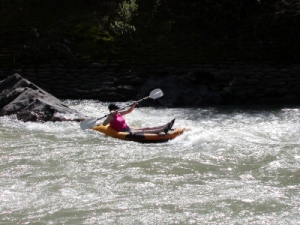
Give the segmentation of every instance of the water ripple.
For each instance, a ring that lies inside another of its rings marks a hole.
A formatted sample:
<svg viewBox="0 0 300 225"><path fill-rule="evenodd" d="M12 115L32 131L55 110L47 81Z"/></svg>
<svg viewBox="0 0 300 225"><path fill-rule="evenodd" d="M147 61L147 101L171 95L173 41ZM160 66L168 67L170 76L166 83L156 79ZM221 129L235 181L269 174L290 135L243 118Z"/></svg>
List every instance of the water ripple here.
<svg viewBox="0 0 300 225"><path fill-rule="evenodd" d="M300 216L299 179L300 175L299 124L299 111L295 109L248 109L226 108L187 109L139 108L127 117L128 122L137 126L149 126L162 124L176 116L175 127L187 127L192 129L172 141L160 144L144 144L123 141L104 136L94 131L82 131L77 122L43 123L25 123L18 121L13 117L0 117L1 150L0 155L0 224L299 224ZM95 117L106 113L106 104L95 101L66 101L74 108Z"/></svg>

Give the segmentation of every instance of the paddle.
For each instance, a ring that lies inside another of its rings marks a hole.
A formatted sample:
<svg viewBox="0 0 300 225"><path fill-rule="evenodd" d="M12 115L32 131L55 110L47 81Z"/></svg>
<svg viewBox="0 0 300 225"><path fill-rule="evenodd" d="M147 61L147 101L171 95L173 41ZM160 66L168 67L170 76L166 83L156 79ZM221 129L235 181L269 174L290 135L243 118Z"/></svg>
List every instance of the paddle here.
<svg viewBox="0 0 300 225"><path fill-rule="evenodd" d="M83 130L92 128L96 123L97 121L106 117L110 115L112 113L109 113L100 118L90 118L83 121L80 124L81 129ZM150 92L149 96L143 98L137 101L137 103L138 103L149 98L154 99L155 99L159 98L163 96L163 91L162 93L161 89L154 89L154 90ZM126 106L119 109L116 111L119 111L128 107L132 105L130 104L131 105L126 105Z"/></svg>

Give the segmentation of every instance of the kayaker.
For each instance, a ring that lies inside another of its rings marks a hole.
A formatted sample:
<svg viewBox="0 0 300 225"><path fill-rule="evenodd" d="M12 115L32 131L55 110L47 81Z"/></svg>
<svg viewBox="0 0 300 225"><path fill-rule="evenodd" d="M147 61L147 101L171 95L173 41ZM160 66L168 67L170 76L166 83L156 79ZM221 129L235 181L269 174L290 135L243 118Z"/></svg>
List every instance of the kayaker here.
<svg viewBox="0 0 300 225"><path fill-rule="evenodd" d="M135 107L137 103L138 102L134 102L130 108L126 110L119 110L120 108L115 104L110 104L109 103L108 108L111 113L102 124L105 126L108 124L114 129L119 132L140 133L138 132L152 133L159 134L157 133L163 132L168 133L168 132L172 127L175 121L175 119L174 119L170 122L162 126L150 128L146 128L130 129L130 128L126 123L125 118L124 120L123 116L132 112Z"/></svg>
<svg viewBox="0 0 300 225"><path fill-rule="evenodd" d="M113 104L109 104L108 108L111 113L103 123L104 126L108 124L110 124L111 127L117 131L122 132L129 132L131 131L128 125L127 125L123 116L132 112L135 107L137 103L135 102L134 102L131 107L126 110L118 111L120 109L117 105Z"/></svg>

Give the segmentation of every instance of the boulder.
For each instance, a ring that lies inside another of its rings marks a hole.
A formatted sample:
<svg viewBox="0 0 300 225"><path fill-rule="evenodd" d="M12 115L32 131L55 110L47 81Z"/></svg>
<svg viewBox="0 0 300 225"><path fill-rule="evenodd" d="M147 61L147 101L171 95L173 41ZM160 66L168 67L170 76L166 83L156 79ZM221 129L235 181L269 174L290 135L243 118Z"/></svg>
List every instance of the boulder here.
<svg viewBox="0 0 300 225"><path fill-rule="evenodd" d="M87 117L75 110L70 108L58 99L21 76L17 73L10 76L4 80L0 84L0 116L16 114L18 119L25 121L42 121L40 122L49 121L64 121L68 120L73 121L80 121Z"/></svg>

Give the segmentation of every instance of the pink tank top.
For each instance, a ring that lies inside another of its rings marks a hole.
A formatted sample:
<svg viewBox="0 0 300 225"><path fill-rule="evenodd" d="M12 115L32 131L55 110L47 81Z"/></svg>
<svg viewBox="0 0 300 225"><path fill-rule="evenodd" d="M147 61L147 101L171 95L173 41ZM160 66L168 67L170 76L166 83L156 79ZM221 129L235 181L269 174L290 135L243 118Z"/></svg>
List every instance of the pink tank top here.
<svg viewBox="0 0 300 225"><path fill-rule="evenodd" d="M110 122L110 126L117 131L121 131L126 128L128 127L126 123L125 124L125 120L120 113L118 113L114 116L113 117L113 121Z"/></svg>

